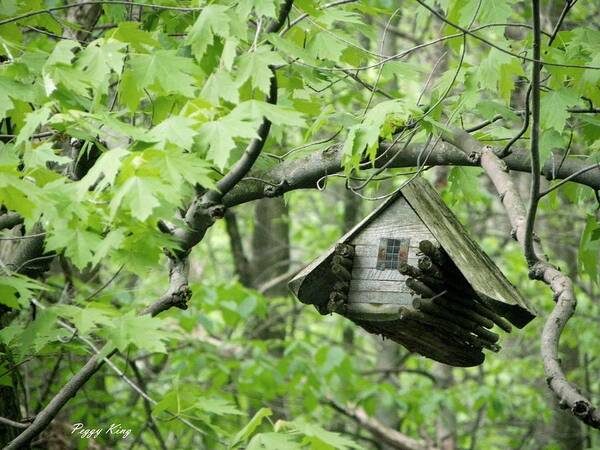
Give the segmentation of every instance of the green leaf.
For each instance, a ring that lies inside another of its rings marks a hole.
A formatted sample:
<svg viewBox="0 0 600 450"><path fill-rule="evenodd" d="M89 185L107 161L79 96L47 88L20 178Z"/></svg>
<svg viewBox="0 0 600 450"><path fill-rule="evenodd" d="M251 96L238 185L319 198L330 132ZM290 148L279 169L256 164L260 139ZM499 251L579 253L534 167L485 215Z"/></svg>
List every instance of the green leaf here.
<svg viewBox="0 0 600 450"><path fill-rule="evenodd" d="M158 50L149 55L132 55L130 61L130 78L127 88L141 91L145 88L150 88L154 87L161 90L163 94L180 94L186 97L193 98L196 90L195 79L192 75L198 72L198 68L194 63L192 59L176 55L176 51L168 50Z"/></svg>
<svg viewBox="0 0 600 450"><path fill-rule="evenodd" d="M411 109L406 104L404 100L398 99L381 102L376 105L367 112L361 124L351 127L344 144L343 150L345 157L345 168L354 167L362 158L362 156L366 150L371 158L374 158L378 147L379 137L390 138L392 134L397 128L405 123L411 113Z"/></svg>
<svg viewBox="0 0 600 450"><path fill-rule="evenodd" d="M48 162L53 162L59 164L67 164L72 162L71 158L65 156L57 155L51 142L45 142L36 147L25 150L23 157L24 162L26 167L30 168L39 167L45 168Z"/></svg>
<svg viewBox="0 0 600 450"><path fill-rule="evenodd" d="M313 445L321 446L321 448L328 448L322 446L328 446L335 449L344 450L351 448L361 448L351 440L337 433L328 431L316 424L307 422L304 418L300 418L293 421L279 421L276 425L276 431L279 429L289 429L294 430L304 435L305 437L304 441Z"/></svg>
<svg viewBox="0 0 600 450"><path fill-rule="evenodd" d="M201 95L210 102L215 105L219 105L219 98L235 104L239 103L239 87L232 78L230 73L222 70L219 70L211 75L203 86Z"/></svg>
<svg viewBox="0 0 600 450"><path fill-rule="evenodd" d="M42 284L22 275L14 274L10 276L0 276L0 303L9 307L10 308L18 309L20 305L25 306L28 304L29 300L35 291L46 290L48 289Z"/></svg>
<svg viewBox="0 0 600 450"><path fill-rule="evenodd" d="M29 139L34 133L38 127L46 123L50 117L51 111L50 105L46 105L42 107L31 112L27 115L25 120L25 124L18 134L15 144L18 146Z"/></svg>
<svg viewBox="0 0 600 450"><path fill-rule="evenodd" d="M146 31L140 30L141 23L137 22L121 22L114 31L108 32L107 36L129 44L138 52L145 52L159 46L160 44L152 35L152 34Z"/></svg>
<svg viewBox="0 0 600 450"><path fill-rule="evenodd" d="M86 266L94 261L94 250L99 246L102 241L101 236L94 232L86 230L82 227L73 228L69 228L65 226L54 227L47 233L46 246L46 250L59 250L64 249L65 254L79 270L84 270Z"/></svg>
<svg viewBox="0 0 600 450"><path fill-rule="evenodd" d="M116 73L120 74L122 70L125 56L123 51L127 46L123 43L113 39L99 39L89 44L82 53L77 62L78 66L84 69L87 75L96 86L103 89L108 87L108 78L112 70Z"/></svg>
<svg viewBox="0 0 600 450"><path fill-rule="evenodd" d="M113 319L110 325L104 328L106 334L114 346L124 353L130 345L142 350L146 350L151 352L166 353L165 341L169 338L169 333L162 330L163 322L161 319L151 317L147 315L137 316L132 311L128 313Z"/></svg>
<svg viewBox="0 0 600 450"><path fill-rule="evenodd" d="M310 54L316 58L339 62L343 52L348 46L348 45L324 31L322 31L314 36L308 47Z"/></svg>
<svg viewBox="0 0 600 450"><path fill-rule="evenodd" d="M37 352L43 349L46 345L70 334L67 330L58 326L56 314L53 311L47 310L38 311L35 320L23 330L23 332L19 338L19 345L25 349Z"/></svg>
<svg viewBox="0 0 600 450"><path fill-rule="evenodd" d="M301 113L293 109L281 106L255 100L250 100L240 104L230 113L230 117L243 121L246 120L254 120L258 124L265 117L276 125L305 126L305 122Z"/></svg>
<svg viewBox="0 0 600 450"><path fill-rule="evenodd" d="M567 119L570 115L568 108L575 105L579 102L579 96L571 89L565 87L542 94L541 102L541 126L545 129L554 129L561 134L564 129Z"/></svg>
<svg viewBox="0 0 600 450"><path fill-rule="evenodd" d="M77 182L77 190L79 198L82 199L87 193L90 188L96 183L95 190L99 192L108 186L113 184L121 166L121 161L125 156L129 155L129 151L123 148L115 148L102 154L94 165L82 179Z"/></svg>
<svg viewBox="0 0 600 450"><path fill-rule="evenodd" d="M505 100L506 104L510 104L511 95L514 88L514 80L519 76L524 76L524 72L519 60L496 49L491 49L486 57L479 66L476 73L476 77L481 88L488 89L492 91L498 91L501 97Z"/></svg>
<svg viewBox="0 0 600 450"><path fill-rule="evenodd" d="M195 403L195 407L200 410L217 415L240 415L244 414L229 401L224 398L203 398L199 400Z"/></svg>
<svg viewBox="0 0 600 450"><path fill-rule="evenodd" d="M199 62L206 51L207 47L213 44L215 35L223 38L227 38L229 34L229 17L228 12L229 8L223 5L214 4L210 4L203 8L198 18L190 30L185 42L191 45L192 52Z"/></svg>
<svg viewBox="0 0 600 450"><path fill-rule="evenodd" d="M237 9L241 17L248 17L253 9L256 12L257 16L274 17L276 16L276 11L275 4L276 4L274 0L241 0L238 5Z"/></svg>
<svg viewBox="0 0 600 450"><path fill-rule="evenodd" d="M246 450L270 450L274 449L281 450L301 450L305 447L294 441L293 437L287 434L277 433L262 433L253 437L246 448Z"/></svg>
<svg viewBox="0 0 600 450"><path fill-rule="evenodd" d="M238 444L246 442L249 438L254 432L262 423L266 417L270 417L272 413L271 409L267 408L261 408L255 414L252 418L236 435L230 445L230 449L236 447Z"/></svg>
<svg viewBox="0 0 600 450"><path fill-rule="evenodd" d="M36 89L30 85L26 85L8 77L0 73L0 120L6 117L6 113L11 110L15 106L12 100L20 100L25 102L32 103L35 101L35 95Z"/></svg>
<svg viewBox="0 0 600 450"><path fill-rule="evenodd" d="M73 305L58 305L52 308L57 314L70 320L75 326L79 332L85 335L91 333L89 332L101 325L109 326L118 314L117 310L101 304L90 304L84 308Z"/></svg>
<svg viewBox="0 0 600 450"><path fill-rule="evenodd" d="M76 41L70 40L62 40L57 43L49 57L46 62L45 68L58 64L70 65L75 56L74 50L80 48L80 45Z"/></svg>
<svg viewBox="0 0 600 450"><path fill-rule="evenodd" d="M141 221L145 221L152 213L155 208L161 205L156 195L163 190L164 185L158 178L141 176L132 176L125 181L123 185L118 188L110 205L111 217L114 218L118 209L123 206L128 207L133 217Z"/></svg>
<svg viewBox="0 0 600 450"><path fill-rule="evenodd" d="M252 87L258 89L268 95L270 86L270 80L273 74L269 66L272 65L276 66L286 63L278 53L273 51L268 46L264 45L258 47L255 51L241 55L238 61L238 75L236 81L239 86L243 85L246 81L250 80Z"/></svg>
<svg viewBox="0 0 600 450"><path fill-rule="evenodd" d="M234 137L245 138L252 138L256 137L256 131L254 123L238 120L230 115L222 119L205 123L200 129L198 133L199 142L208 149L208 156L221 170L227 165L231 150L236 147Z"/></svg>
<svg viewBox="0 0 600 450"><path fill-rule="evenodd" d="M206 188L213 188L215 183L211 177L211 166L196 153L185 153L175 148L171 147L163 151L147 152L151 158L149 164L156 164L157 168L165 171L165 175L175 186L180 186L183 181L188 183L192 186L199 184Z"/></svg>
<svg viewBox="0 0 600 450"><path fill-rule="evenodd" d="M159 148L165 148L166 143L171 143L188 150L192 147L193 142L196 132L192 127L197 122L189 117L181 116L173 116L166 119L151 130L148 134L147 138L159 144Z"/></svg>

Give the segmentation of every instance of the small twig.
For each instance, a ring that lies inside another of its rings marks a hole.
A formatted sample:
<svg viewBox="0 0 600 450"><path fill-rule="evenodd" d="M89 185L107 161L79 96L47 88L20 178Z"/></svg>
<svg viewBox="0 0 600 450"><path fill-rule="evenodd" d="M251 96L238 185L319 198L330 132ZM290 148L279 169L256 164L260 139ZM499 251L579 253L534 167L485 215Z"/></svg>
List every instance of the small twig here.
<svg viewBox="0 0 600 450"><path fill-rule="evenodd" d="M540 63L549 66L570 68L585 69L600 70L600 66L592 66L577 64L566 64L543 61L538 57L529 58L529 57L514 53L473 32L476 30L469 30L449 20L434 8L430 6L422 0L416 0L419 4L432 13L436 17L443 22L462 32L463 34L467 34L485 44L500 51L501 52L513 57L517 58L523 61Z"/></svg>
<svg viewBox="0 0 600 450"><path fill-rule="evenodd" d="M495 115L494 117L478 124L464 129L466 132L471 133L482 129L504 118L503 117L502 115Z"/></svg>
<svg viewBox="0 0 600 450"><path fill-rule="evenodd" d="M0 241L7 241L22 240L29 239L42 236L45 236L46 232L40 232L42 233L30 234L32 235L16 236L4 237L0 237Z"/></svg>
<svg viewBox="0 0 600 450"><path fill-rule="evenodd" d="M538 200L547 195L573 179L582 174L597 168L600 169L600 162L593 165L585 167L575 172L563 179L558 183L543 191L538 194Z"/></svg>
<svg viewBox="0 0 600 450"><path fill-rule="evenodd" d="M539 0L532 0L534 37L533 44L533 56L535 61L532 66L532 79L531 83L532 101L532 125L530 145L531 169L531 179L530 198L528 210L526 218L524 242L523 246L524 254L530 268L538 261L533 245L535 219L539 201L540 179L540 159L539 150L540 128L540 84L541 64L540 59L541 55L540 10Z"/></svg>
<svg viewBox="0 0 600 450"><path fill-rule="evenodd" d="M33 11L9 18L0 21L0 26L38 15L43 14L50 14L55 11L63 10L88 5L104 4L135 5L153 9L179 11L184 12L193 12L201 11L203 8L183 7L169 6L134 2L125 0L100 0L96 1L86 1L74 3L43 9Z"/></svg>
<svg viewBox="0 0 600 450"><path fill-rule="evenodd" d="M125 266L123 263L111 278L103 285L83 300L84 303L90 300L95 297L101 292L109 286L119 274Z"/></svg>
<svg viewBox="0 0 600 450"><path fill-rule="evenodd" d="M11 426L17 428L21 428L23 429L28 428L29 424L24 423L15 421L2 417L0 417L0 423L6 425Z"/></svg>

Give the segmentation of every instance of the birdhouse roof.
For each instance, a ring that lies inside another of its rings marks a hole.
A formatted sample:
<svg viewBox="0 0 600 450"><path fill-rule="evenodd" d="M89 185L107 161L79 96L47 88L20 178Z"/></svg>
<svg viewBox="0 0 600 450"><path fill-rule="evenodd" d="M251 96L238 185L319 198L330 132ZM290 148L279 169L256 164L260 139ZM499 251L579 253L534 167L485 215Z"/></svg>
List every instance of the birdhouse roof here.
<svg viewBox="0 0 600 450"><path fill-rule="evenodd" d="M391 204L403 197L429 230L477 294L487 305L506 318L514 325L521 328L531 321L535 316L534 310L502 273L490 258L469 235L464 227L442 200L436 190L423 177L417 177L384 202L374 211L337 241L344 243L350 241L356 234L367 227ZM290 289L302 303L319 305L326 304L329 293L335 280L331 276L329 267L334 251L335 245L297 274L289 283Z"/></svg>

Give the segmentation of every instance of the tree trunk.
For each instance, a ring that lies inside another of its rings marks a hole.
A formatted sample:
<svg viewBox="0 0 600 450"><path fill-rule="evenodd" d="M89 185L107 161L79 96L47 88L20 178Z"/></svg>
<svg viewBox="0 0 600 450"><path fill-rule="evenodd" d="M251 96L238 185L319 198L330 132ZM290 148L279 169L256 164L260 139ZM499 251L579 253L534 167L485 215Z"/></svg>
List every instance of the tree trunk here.
<svg viewBox="0 0 600 450"><path fill-rule="evenodd" d="M252 237L252 261L251 265L253 273L252 279L255 288L259 288L264 284L289 271L290 261L289 219L287 206L282 197L262 199L256 202L255 210L254 231ZM267 290L266 294L274 296L287 294L287 280L283 280Z"/></svg>
<svg viewBox="0 0 600 450"><path fill-rule="evenodd" d="M456 417L453 410L445 404L441 404L436 423L436 435L437 447L441 450L457 450L457 428ZM450 388L454 384L453 367L440 363L434 363L433 371L437 379L437 389L442 390Z"/></svg>
<svg viewBox="0 0 600 450"><path fill-rule="evenodd" d="M16 374L16 370L12 370L9 376L11 382L11 386L0 385L0 416L17 422L21 420L21 415L19 406L18 387L18 378ZM21 430L17 428L2 424L0 424L0 447L3 447L18 435ZM7 348L4 346L0 346L0 351L2 355L0 358L0 371L5 372L13 366L12 361L7 356Z"/></svg>

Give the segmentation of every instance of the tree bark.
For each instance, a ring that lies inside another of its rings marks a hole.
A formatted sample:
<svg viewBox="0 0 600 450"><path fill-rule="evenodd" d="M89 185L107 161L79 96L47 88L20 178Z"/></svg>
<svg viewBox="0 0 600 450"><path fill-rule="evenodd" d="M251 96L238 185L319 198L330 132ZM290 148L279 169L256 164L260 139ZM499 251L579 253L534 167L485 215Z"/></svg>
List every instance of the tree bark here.
<svg viewBox="0 0 600 450"><path fill-rule="evenodd" d="M270 199L261 199L255 204L254 221L254 231L252 237L252 260L251 265L253 272L252 280L256 288L275 278L288 272L290 267L290 250L288 209L282 197ZM265 293L269 295L285 295L287 291L287 279L269 288Z"/></svg>

